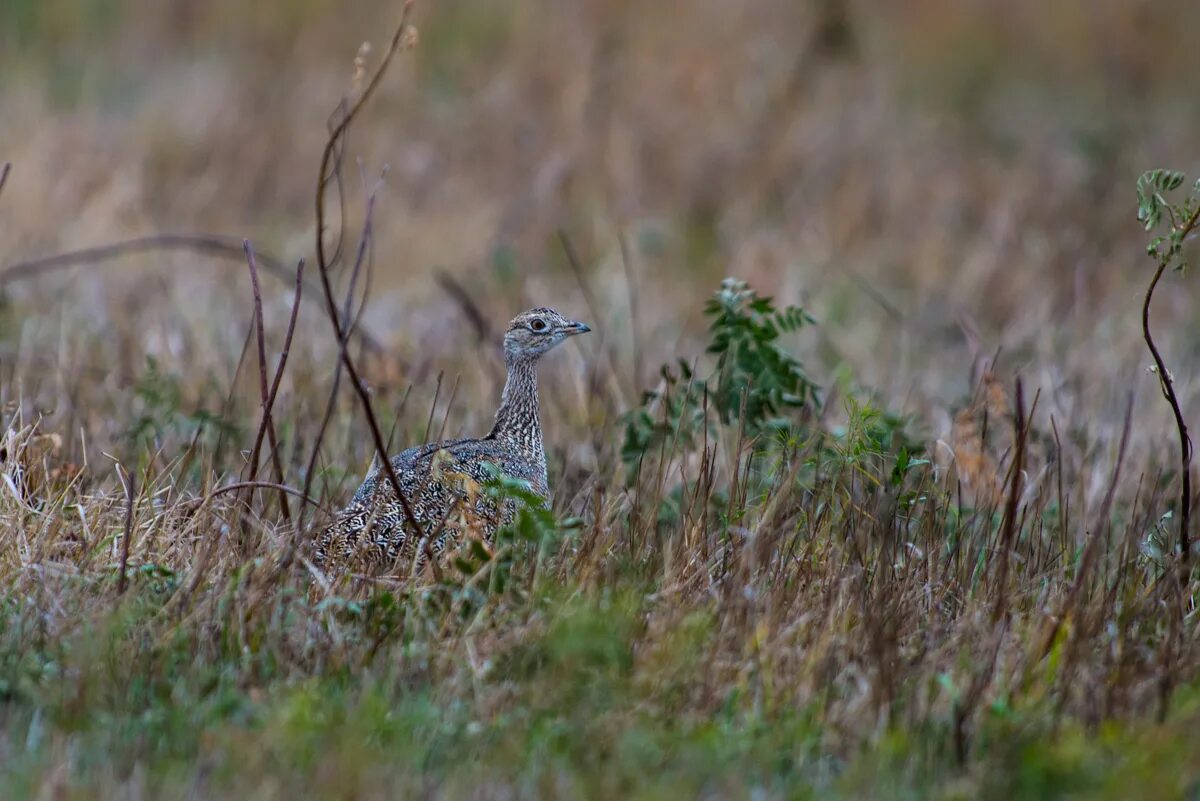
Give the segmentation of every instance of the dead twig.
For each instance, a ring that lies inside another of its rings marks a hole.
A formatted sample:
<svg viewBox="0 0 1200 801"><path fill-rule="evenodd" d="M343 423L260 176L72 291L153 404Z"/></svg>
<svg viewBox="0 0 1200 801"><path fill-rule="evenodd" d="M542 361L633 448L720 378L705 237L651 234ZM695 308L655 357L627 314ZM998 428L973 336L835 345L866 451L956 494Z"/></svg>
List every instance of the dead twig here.
<svg viewBox="0 0 1200 801"><path fill-rule="evenodd" d="M265 328L261 292L254 250L249 240L245 240L244 245L252 285L255 327L259 367L259 383L262 414L257 436L249 460L249 480L254 481L257 477L263 430L270 445L276 483L280 485L284 483L283 468L271 411L273 403L273 391L268 387L265 340ZM297 287L291 322L293 327L300 296L300 285L303 276L302 265L297 270ZM292 520L285 493L279 492L280 513L286 522ZM276 390L286 358L285 349L273 383ZM286 349L290 344L291 328L289 328Z"/></svg>
<svg viewBox="0 0 1200 801"><path fill-rule="evenodd" d="M353 298L361 270L366 263L371 250L369 244L373 231L373 218L376 195L382 183L377 183L367 196L365 214L354 266L351 273L343 304L342 319L349 321L343 328L338 344L339 354L330 391L322 421L312 444L303 491L308 494L314 477L322 443L335 408L344 367L343 358L347 352L351 332L357 325L366 305L366 292L357 312L353 312ZM340 243L335 251L335 255L341 251ZM297 532L304 530L301 524ZM340 159L334 164L340 164Z"/></svg>
<svg viewBox="0 0 1200 801"><path fill-rule="evenodd" d="M302 296L305 261L301 259L297 266L296 285L293 303L285 336L264 413L256 439L256 448L261 447L264 426L267 419L267 414L273 410L289 355L298 317Z"/></svg>
<svg viewBox="0 0 1200 801"><path fill-rule="evenodd" d="M331 264L326 251L324 232L326 190L335 176L330 173L330 165L335 153L347 134L349 127L378 87L392 60L405 40L413 0L407 0L404 5L402 16L385 56L362 93L330 134L321 158L315 199L316 229L315 235L318 270L328 315L338 342L345 343L347 337L337 305L330 277ZM401 506L406 522L418 537L422 530L403 491L398 477L386 454L386 445L370 400L370 395L344 343L340 349L340 359L353 388L361 403L370 431L378 460ZM363 232L369 237L369 229Z"/></svg>
<svg viewBox="0 0 1200 801"><path fill-rule="evenodd" d="M1174 381L1157 346L1150 329L1150 308L1155 290L1168 265L1168 261L1161 260L1145 294L1142 311L1142 322L1143 336L1152 355L1163 395L1171 407L1177 427L1180 450L1181 479L1179 544L1180 552L1180 579L1182 584L1187 584L1189 572L1191 494L1191 464L1193 449L1187 426L1174 386ZM1182 228L1181 242L1195 229L1200 218L1200 205Z"/></svg>
<svg viewBox="0 0 1200 801"><path fill-rule="evenodd" d="M214 489L202 498L197 499L194 503L197 508L220 496L232 492L237 492L248 489L272 489L298 498L308 504L328 514L329 510L322 504L299 490L284 484L256 480L236 482Z"/></svg>

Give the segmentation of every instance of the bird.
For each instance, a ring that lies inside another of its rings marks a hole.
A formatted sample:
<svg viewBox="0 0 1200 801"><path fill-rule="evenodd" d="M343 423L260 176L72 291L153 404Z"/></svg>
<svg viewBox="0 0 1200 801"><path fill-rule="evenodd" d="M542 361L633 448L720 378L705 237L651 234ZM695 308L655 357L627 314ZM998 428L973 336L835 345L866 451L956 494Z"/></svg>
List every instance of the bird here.
<svg viewBox="0 0 1200 801"><path fill-rule="evenodd" d="M548 502L550 491L539 409L537 365L541 357L571 337L591 331L589 325L567 318L551 308L536 307L514 317L502 339L507 377L491 431L483 437L439 441L408 448L389 460L408 507L397 498L392 482L376 456L366 477L350 501L316 539L314 554L316 564L327 571L343 568L374 571L394 565L400 557L414 558L419 568L431 556L436 559L468 535L489 543L498 529L513 519L517 503L506 499L499 509L481 490L496 472L526 482L533 495ZM421 531L413 531L409 512Z"/></svg>

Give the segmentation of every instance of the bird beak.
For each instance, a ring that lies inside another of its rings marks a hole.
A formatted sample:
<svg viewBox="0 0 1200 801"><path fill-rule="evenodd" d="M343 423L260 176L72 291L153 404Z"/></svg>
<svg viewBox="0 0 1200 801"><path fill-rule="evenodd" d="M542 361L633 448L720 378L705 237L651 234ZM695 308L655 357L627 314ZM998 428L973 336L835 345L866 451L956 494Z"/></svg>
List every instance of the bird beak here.
<svg viewBox="0 0 1200 801"><path fill-rule="evenodd" d="M568 335L574 335L586 333L591 331L590 327L582 322L572 321L564 329Z"/></svg>

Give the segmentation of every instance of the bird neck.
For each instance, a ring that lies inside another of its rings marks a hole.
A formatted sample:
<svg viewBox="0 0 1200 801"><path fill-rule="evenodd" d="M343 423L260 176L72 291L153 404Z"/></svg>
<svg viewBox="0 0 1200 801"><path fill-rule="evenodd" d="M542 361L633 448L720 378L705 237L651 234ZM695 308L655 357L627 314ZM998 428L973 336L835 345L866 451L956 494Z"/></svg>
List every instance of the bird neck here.
<svg viewBox="0 0 1200 801"><path fill-rule="evenodd" d="M536 367L536 361L528 358L510 357L506 359L507 376L491 437L513 444L535 462L544 464L545 458L540 422Z"/></svg>

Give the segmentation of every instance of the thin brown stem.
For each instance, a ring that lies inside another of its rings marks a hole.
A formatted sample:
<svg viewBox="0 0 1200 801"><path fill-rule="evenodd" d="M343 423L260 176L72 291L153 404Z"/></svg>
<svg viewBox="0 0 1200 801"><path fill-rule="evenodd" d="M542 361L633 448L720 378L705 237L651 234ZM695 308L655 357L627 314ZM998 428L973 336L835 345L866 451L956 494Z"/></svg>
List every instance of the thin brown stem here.
<svg viewBox="0 0 1200 801"><path fill-rule="evenodd" d="M1018 378L1016 382L1014 427L1015 441L1015 452L1010 487L1005 509L1001 532L999 562L997 573L997 593L992 615L993 624L998 623L1005 611L1007 576L1011 553L1017 533L1017 514L1022 486L1025 448L1028 431L1026 419L1022 381Z"/></svg>
<svg viewBox="0 0 1200 801"><path fill-rule="evenodd" d="M1169 264L1168 260L1161 260L1145 294L1142 312L1143 335L1154 361L1163 394L1172 409L1178 433L1181 475L1179 546L1180 552L1180 581L1186 585L1189 575L1190 525L1192 492L1191 487L1191 465L1193 449L1187 426L1174 386L1174 382L1151 332L1150 325L1150 308L1155 290ZM1200 205L1182 228L1181 240L1186 239L1200 220Z"/></svg>
<svg viewBox="0 0 1200 801"><path fill-rule="evenodd" d="M1110 515L1127 449L1132 423L1133 393L1129 392L1116 462L1091 535L1084 549L1076 575L1061 606L1052 617L1036 651L1036 660L1040 661L1048 655L1064 622L1076 609L1088 578L1099 555L1099 550L1105 540L1105 535L1110 524Z"/></svg>
<svg viewBox="0 0 1200 801"><path fill-rule="evenodd" d="M331 264L327 257L324 234L326 188L334 177L330 172L330 164L335 152L344 140L351 124L378 87L392 60L404 41L413 0L406 0L401 18L385 56L361 95L330 134L322 155L315 196L316 230L315 234L318 271L329 317L337 340L343 344L346 340L330 277ZM400 482L386 452L386 445L370 400L370 396L344 343L340 350L340 358L353 388L360 401L367 421L378 460L399 502L406 521L416 536L420 536L421 528L402 489Z"/></svg>
<svg viewBox="0 0 1200 801"><path fill-rule="evenodd" d="M296 275L296 283L293 303L286 332L279 359L254 444L253 453L257 453L261 448L264 435L268 425L268 416L273 410L289 355L296 327L303 289L303 275L305 262L302 258L297 264ZM253 455L250 462L257 464L257 460Z"/></svg>
<svg viewBox="0 0 1200 801"><path fill-rule="evenodd" d="M325 213L325 192L330 180L340 180L340 165L330 172L331 161L343 143L351 123L375 92L395 55L400 49L408 29L408 21L414 0L405 0L401 18L383 59L360 96L331 131L321 158L316 199L316 252L323 280L331 262L326 255L324 240Z"/></svg>
<svg viewBox="0 0 1200 801"><path fill-rule="evenodd" d="M267 364L265 342L265 328L261 292L254 250L249 240L245 240L244 247L249 269L253 294L255 329L259 368L259 383L262 413L258 436L250 456L249 473L249 480L254 481L257 477L262 439L261 435L264 429L271 448L272 461L276 483L282 485L284 481L281 458L271 410L273 400L267 378ZM279 492L280 512L285 521L291 521L291 516L285 493ZM298 276L302 280L302 272L298 271Z"/></svg>
<svg viewBox="0 0 1200 801"><path fill-rule="evenodd" d="M116 243L12 263L0 269L0 287L19 281L43 276L56 271L83 265L114 262L124 257L141 253L176 250L201 254L224 260L244 262L245 257L242 239L208 234L162 234L120 241ZM295 275L282 261L258 250L256 256L258 264L266 273L290 284L295 280ZM364 328L356 327L353 334L370 352L379 353L385 351L381 341Z"/></svg>
<svg viewBox="0 0 1200 801"><path fill-rule="evenodd" d="M308 495L314 477L321 446L336 405L343 369L342 356L347 352L350 337L359 324L361 316L366 307L366 293L355 314L351 314L354 292L359 276L370 252L369 244L373 231L373 217L376 193L381 186L378 182L366 197L366 207L359 245L343 303L343 318L349 321L342 329L338 344L339 356L321 424L313 441L305 474L304 493ZM298 532L304 530L302 509L301 520ZM334 163L340 170L341 159L340 155ZM340 242L334 256L341 252ZM288 560L292 557L289 550Z"/></svg>
<svg viewBox="0 0 1200 801"><path fill-rule="evenodd" d="M118 466L118 469L122 476L126 497L126 511L120 557L117 591L119 595L124 593L127 585L127 568L131 541L133 533L134 513L136 498L135 480L132 473L128 473Z"/></svg>
<svg viewBox="0 0 1200 801"><path fill-rule="evenodd" d="M197 501L197 506L202 506L213 499L227 493L251 489L272 489L298 498L308 504L328 513L326 507L316 500L310 497L301 491L287 485L273 482L255 480L237 482L220 487L209 492L204 498Z"/></svg>

